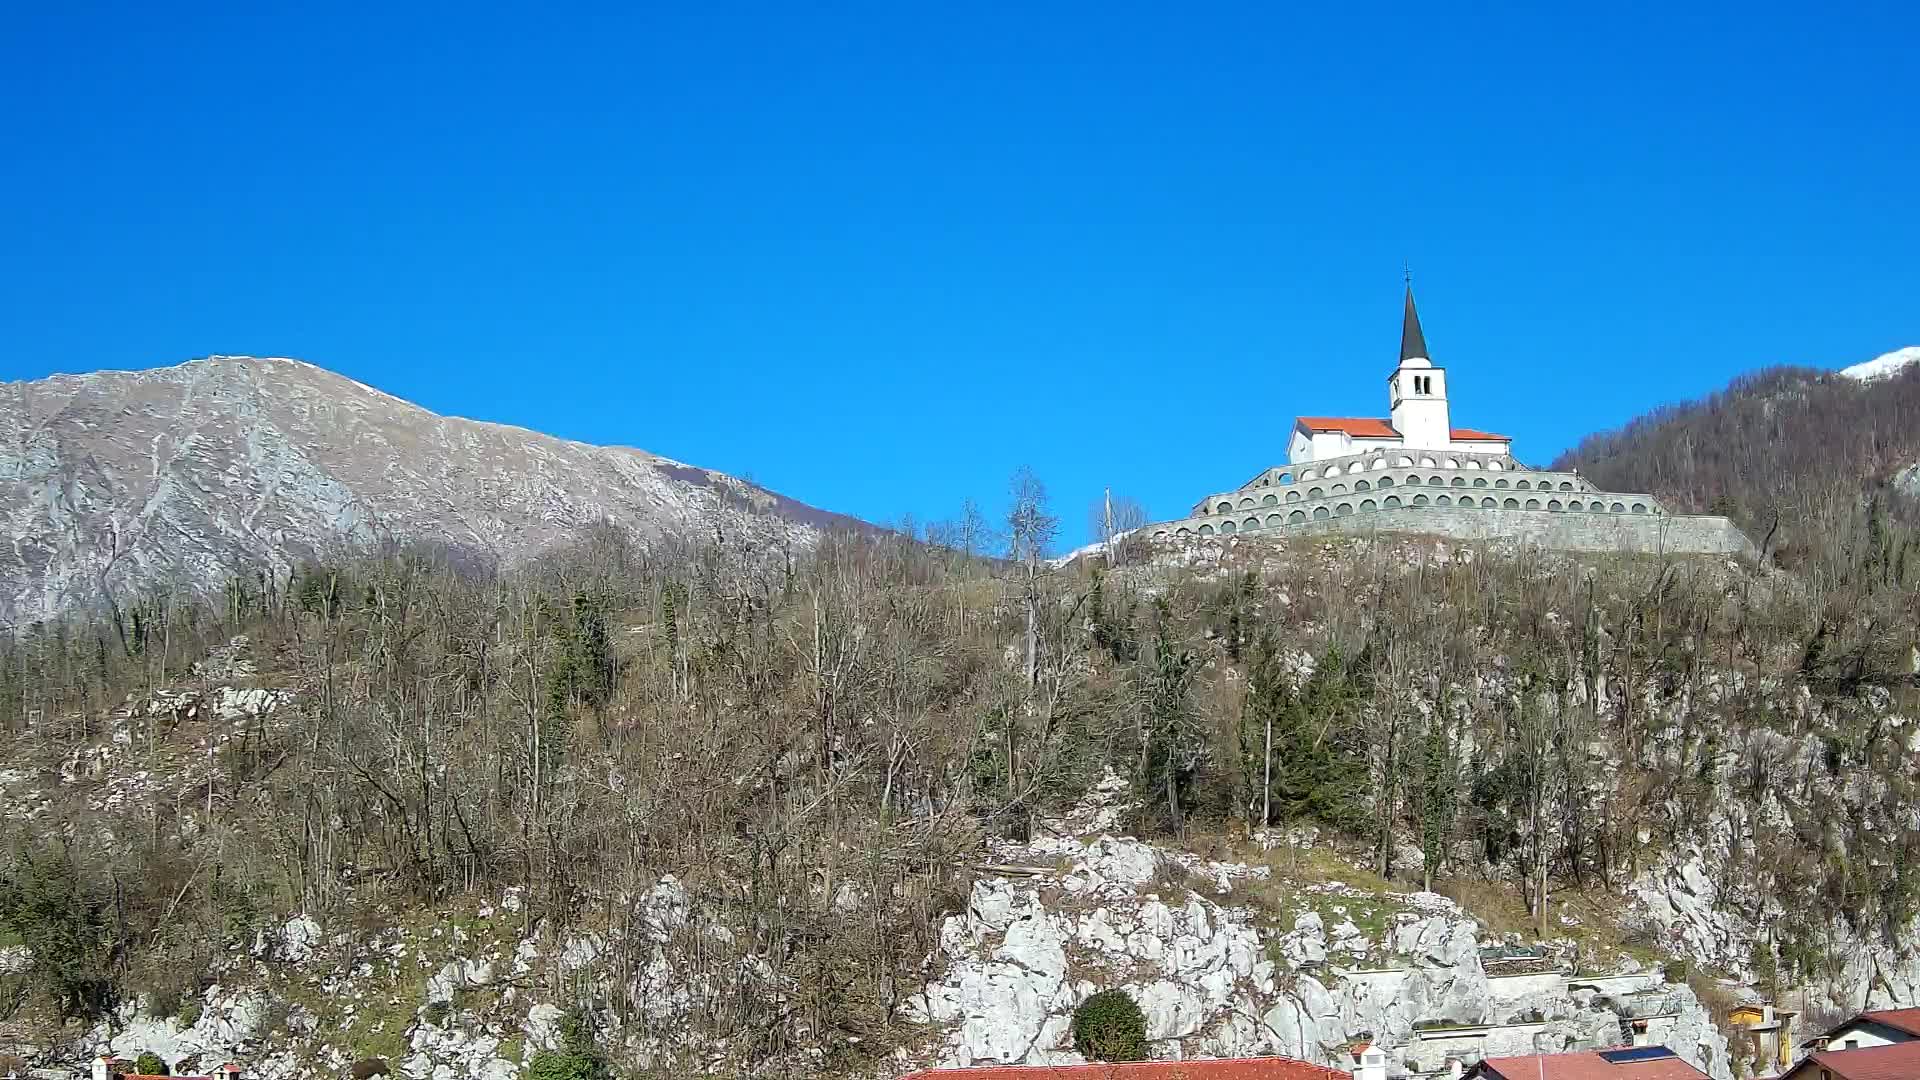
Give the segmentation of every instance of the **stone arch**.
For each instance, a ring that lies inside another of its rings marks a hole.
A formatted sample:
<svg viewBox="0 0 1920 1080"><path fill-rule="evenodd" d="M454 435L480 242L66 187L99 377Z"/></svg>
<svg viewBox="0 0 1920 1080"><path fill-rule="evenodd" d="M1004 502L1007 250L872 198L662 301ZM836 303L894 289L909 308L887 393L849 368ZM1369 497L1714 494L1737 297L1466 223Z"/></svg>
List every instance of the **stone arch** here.
<svg viewBox="0 0 1920 1080"><path fill-rule="evenodd" d="M1369 469L1376 471L1388 468L1388 463L1385 457L1381 456L1376 458L1370 462Z"/></svg>
<svg viewBox="0 0 1920 1080"><path fill-rule="evenodd" d="M1484 508L1495 508L1497 504L1495 498L1491 496L1486 496L1481 499L1481 506Z"/></svg>
<svg viewBox="0 0 1920 1080"><path fill-rule="evenodd" d="M1282 517L1278 512L1268 514L1265 520L1266 526L1270 528L1277 528L1283 526L1283 521Z"/></svg>
<svg viewBox="0 0 1920 1080"><path fill-rule="evenodd" d="M1564 510L1564 504L1559 499L1550 499L1547 505L1548 510L1556 512Z"/></svg>
<svg viewBox="0 0 1920 1080"><path fill-rule="evenodd" d="M1281 484L1289 484L1293 482L1293 474L1289 472L1281 472L1277 478L1277 482Z"/></svg>
<svg viewBox="0 0 1920 1080"><path fill-rule="evenodd" d="M1558 486L1560 491L1570 491L1574 490L1574 486L1572 482L1568 481L1561 481Z"/></svg>
<svg viewBox="0 0 1920 1080"><path fill-rule="evenodd" d="M1611 506L1611 512L1616 513L1625 513L1627 508L1624 503L1615 501Z"/></svg>
<svg viewBox="0 0 1920 1080"><path fill-rule="evenodd" d="M1302 523L1307 520L1307 515L1304 510L1296 509L1289 514L1287 519L1288 523L1293 524Z"/></svg>
<svg viewBox="0 0 1920 1080"><path fill-rule="evenodd" d="M1395 479L1390 475L1380 477L1377 483L1377 487L1382 488L1389 488L1395 486Z"/></svg>
<svg viewBox="0 0 1920 1080"><path fill-rule="evenodd" d="M1355 482L1354 489L1357 492L1361 492L1371 490L1371 485L1369 481L1362 479Z"/></svg>
<svg viewBox="0 0 1920 1080"><path fill-rule="evenodd" d="M1308 497L1317 499L1325 496L1325 490L1317 486L1309 490Z"/></svg>
<svg viewBox="0 0 1920 1080"><path fill-rule="evenodd" d="M1339 482L1332 485L1331 493L1336 495L1346 493L1348 489L1344 482Z"/></svg>
<svg viewBox="0 0 1920 1080"><path fill-rule="evenodd" d="M1411 467L1414 461L1408 456L1403 454L1398 456L1393 460L1396 467Z"/></svg>
<svg viewBox="0 0 1920 1080"><path fill-rule="evenodd" d="M1317 520L1322 520L1330 517L1331 513L1326 506L1320 506L1313 509L1313 517Z"/></svg>
<svg viewBox="0 0 1920 1080"><path fill-rule="evenodd" d="M1442 487L1446 485L1446 479L1441 476L1435 475L1428 478L1428 486Z"/></svg>
<svg viewBox="0 0 1920 1080"><path fill-rule="evenodd" d="M1278 496L1270 493L1264 496L1261 501L1262 505L1271 506L1277 505L1279 501Z"/></svg>
<svg viewBox="0 0 1920 1080"><path fill-rule="evenodd" d="M1506 489L1510 487L1509 481L1504 478L1500 478L1495 481L1494 486L1499 489Z"/></svg>
<svg viewBox="0 0 1920 1080"><path fill-rule="evenodd" d="M1377 509L1377 505L1373 499L1366 499L1361 502L1358 509L1363 512L1371 512Z"/></svg>
<svg viewBox="0 0 1920 1080"><path fill-rule="evenodd" d="M1214 530L1211 524L1204 524L1199 527L1198 534L1203 537L1214 535Z"/></svg>
<svg viewBox="0 0 1920 1080"><path fill-rule="evenodd" d="M1424 507L1429 505L1429 499L1427 495L1423 494L1416 494L1413 498L1412 505L1418 507Z"/></svg>
<svg viewBox="0 0 1920 1080"><path fill-rule="evenodd" d="M1230 519L1221 522L1219 530L1222 535L1227 535L1234 534L1237 530L1237 523Z"/></svg>
<svg viewBox="0 0 1920 1080"><path fill-rule="evenodd" d="M1476 488L1484 488L1488 486L1488 481L1483 477L1478 477L1472 479L1472 486Z"/></svg>
<svg viewBox="0 0 1920 1080"><path fill-rule="evenodd" d="M1458 458L1445 458L1444 467L1451 469L1458 469L1460 466Z"/></svg>
<svg viewBox="0 0 1920 1080"><path fill-rule="evenodd" d="M1520 502L1515 498L1507 497L1502 504L1504 509L1520 509Z"/></svg>
<svg viewBox="0 0 1920 1080"><path fill-rule="evenodd" d="M1153 535L1154 540L1164 540L1169 536L1165 530L1158 530Z"/></svg>
<svg viewBox="0 0 1920 1080"><path fill-rule="evenodd" d="M1296 488L1286 492L1286 501L1291 502L1299 501L1302 497L1300 492Z"/></svg>
<svg viewBox="0 0 1920 1080"><path fill-rule="evenodd" d="M1422 456L1418 462L1422 467L1431 468L1436 467L1435 459L1430 456Z"/></svg>
<svg viewBox="0 0 1920 1080"><path fill-rule="evenodd" d="M1230 512L1233 508L1231 501L1221 501L1216 506L1216 511L1223 513Z"/></svg>
<svg viewBox="0 0 1920 1080"><path fill-rule="evenodd" d="M1531 482L1525 479L1520 479L1515 485L1518 489L1525 490L1531 489Z"/></svg>
<svg viewBox="0 0 1920 1080"><path fill-rule="evenodd" d="M1176 537L1180 539L1189 539L1193 535L1191 530L1187 528L1182 528L1177 530Z"/></svg>
<svg viewBox="0 0 1920 1080"><path fill-rule="evenodd" d="M1478 459L1472 458L1465 459L1464 467L1470 470L1482 470L1482 464Z"/></svg>
<svg viewBox="0 0 1920 1080"><path fill-rule="evenodd" d="M1463 487L1467 486L1467 481L1466 477L1456 476L1451 480L1451 486L1456 487Z"/></svg>
<svg viewBox="0 0 1920 1080"><path fill-rule="evenodd" d="M1487 469L1494 471L1503 471L1506 466L1502 461L1497 459L1487 462Z"/></svg>
<svg viewBox="0 0 1920 1080"><path fill-rule="evenodd" d="M1578 500L1570 500L1568 503L1568 511L1579 512L1585 509L1584 504Z"/></svg>
<svg viewBox="0 0 1920 1080"><path fill-rule="evenodd" d="M1442 493L1435 501L1435 505L1445 507L1449 507L1453 505L1451 497Z"/></svg>
<svg viewBox="0 0 1920 1080"><path fill-rule="evenodd" d="M1251 496L1240 499L1239 508L1250 508L1255 505L1255 501Z"/></svg>
<svg viewBox="0 0 1920 1080"><path fill-rule="evenodd" d="M1632 512L1638 514L1643 514L1647 512L1647 508L1646 503L1636 502L1632 504Z"/></svg>
<svg viewBox="0 0 1920 1080"><path fill-rule="evenodd" d="M1335 509L1336 516L1352 516L1354 509L1352 502L1342 502L1337 505Z"/></svg>
<svg viewBox="0 0 1920 1080"><path fill-rule="evenodd" d="M1256 531L1261 527L1260 520L1257 516L1250 516L1241 523L1241 527L1243 531Z"/></svg>
<svg viewBox="0 0 1920 1080"><path fill-rule="evenodd" d="M1540 508L1540 501L1536 498L1529 498L1525 504L1525 509L1532 510L1536 510Z"/></svg>
<svg viewBox="0 0 1920 1080"><path fill-rule="evenodd" d="M1401 499L1396 495L1390 495L1385 497L1382 504L1384 508L1390 509L1402 507Z"/></svg>

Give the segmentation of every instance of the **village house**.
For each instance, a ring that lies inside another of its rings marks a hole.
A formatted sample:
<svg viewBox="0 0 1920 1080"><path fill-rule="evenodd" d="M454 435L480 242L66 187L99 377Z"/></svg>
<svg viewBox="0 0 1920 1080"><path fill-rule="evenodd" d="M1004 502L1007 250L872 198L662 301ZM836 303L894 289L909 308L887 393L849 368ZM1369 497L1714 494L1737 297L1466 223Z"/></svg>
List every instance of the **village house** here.
<svg viewBox="0 0 1920 1080"><path fill-rule="evenodd" d="M1920 1041L1910 1038L1905 1041L1877 1044L1854 1049L1817 1050L1784 1074L1782 1080L1920 1080Z"/></svg>
<svg viewBox="0 0 1920 1080"><path fill-rule="evenodd" d="M1466 1073L1467 1080L1709 1080L1706 1074L1664 1046L1484 1058Z"/></svg>
<svg viewBox="0 0 1920 1080"><path fill-rule="evenodd" d="M1813 1040L1815 1050L1849 1050L1873 1048L1920 1039L1920 1007L1863 1012Z"/></svg>

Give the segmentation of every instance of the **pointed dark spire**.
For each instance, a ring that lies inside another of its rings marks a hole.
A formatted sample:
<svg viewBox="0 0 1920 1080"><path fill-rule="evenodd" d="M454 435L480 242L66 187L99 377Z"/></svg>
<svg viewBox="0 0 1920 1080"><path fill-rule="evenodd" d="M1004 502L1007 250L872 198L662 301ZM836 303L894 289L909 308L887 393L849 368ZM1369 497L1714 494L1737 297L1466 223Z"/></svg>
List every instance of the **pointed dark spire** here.
<svg viewBox="0 0 1920 1080"><path fill-rule="evenodd" d="M1416 310L1413 293L1409 282L1406 290L1400 358L1402 362L1417 357L1430 359L1427 347Z"/></svg>

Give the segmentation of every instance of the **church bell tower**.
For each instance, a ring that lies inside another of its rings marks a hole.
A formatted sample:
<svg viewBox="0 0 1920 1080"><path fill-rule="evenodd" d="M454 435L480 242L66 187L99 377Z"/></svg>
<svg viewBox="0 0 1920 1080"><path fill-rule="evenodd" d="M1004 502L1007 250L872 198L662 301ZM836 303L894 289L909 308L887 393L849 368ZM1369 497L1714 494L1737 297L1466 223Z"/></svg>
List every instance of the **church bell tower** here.
<svg viewBox="0 0 1920 1080"><path fill-rule="evenodd" d="M1389 377L1391 422L1407 448L1445 449L1451 446L1452 433L1444 370L1431 362L1409 281L1406 291L1399 365Z"/></svg>

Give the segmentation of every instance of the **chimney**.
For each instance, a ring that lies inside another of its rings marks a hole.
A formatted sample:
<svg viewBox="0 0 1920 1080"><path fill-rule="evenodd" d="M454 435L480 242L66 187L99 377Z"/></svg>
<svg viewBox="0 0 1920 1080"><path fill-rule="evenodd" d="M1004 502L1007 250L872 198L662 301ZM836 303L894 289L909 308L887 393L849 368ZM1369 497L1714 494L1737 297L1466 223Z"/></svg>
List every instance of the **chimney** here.
<svg viewBox="0 0 1920 1080"><path fill-rule="evenodd" d="M116 1071L115 1067L118 1063L118 1059L107 1055L102 1055L94 1058L91 1067L91 1080L111 1080L112 1074Z"/></svg>
<svg viewBox="0 0 1920 1080"><path fill-rule="evenodd" d="M1386 1080L1387 1072L1386 1053L1372 1043L1358 1045L1354 1050L1355 1064L1352 1071L1354 1080Z"/></svg>

